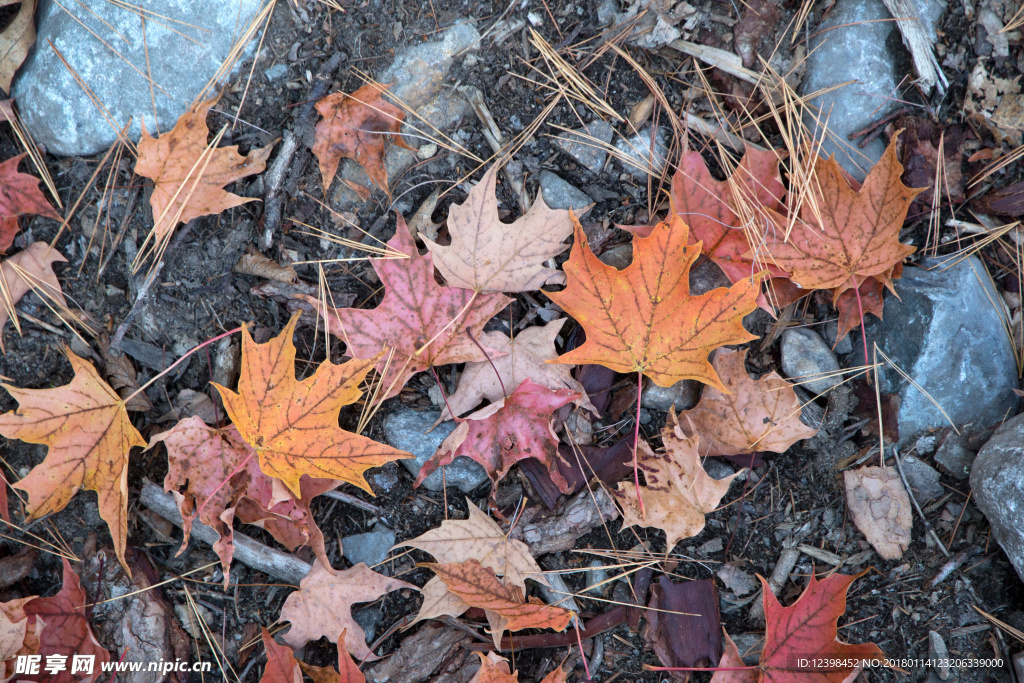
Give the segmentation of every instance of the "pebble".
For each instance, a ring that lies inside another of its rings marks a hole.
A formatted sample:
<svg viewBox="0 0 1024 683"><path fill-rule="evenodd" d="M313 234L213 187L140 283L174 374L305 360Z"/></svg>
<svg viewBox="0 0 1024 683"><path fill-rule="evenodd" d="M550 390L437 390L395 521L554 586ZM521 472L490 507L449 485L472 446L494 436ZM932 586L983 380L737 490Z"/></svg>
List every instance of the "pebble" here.
<svg viewBox="0 0 1024 683"><path fill-rule="evenodd" d="M565 210L572 209L578 216L589 209L594 203L590 197L557 175L544 169L540 174L539 184L544 201L549 208Z"/></svg>
<svg viewBox="0 0 1024 683"><path fill-rule="evenodd" d="M781 363L784 374L809 392L819 395L826 393L843 381L843 377L838 372L840 368L834 353L816 332L807 328L790 328L783 331L781 346Z"/></svg>
<svg viewBox="0 0 1024 683"><path fill-rule="evenodd" d="M393 531L378 523L371 532L349 536L342 539L343 555L354 565L362 562L371 568L385 560L390 550L395 544L396 537Z"/></svg>
<svg viewBox="0 0 1024 683"><path fill-rule="evenodd" d="M160 13L175 20L176 31L171 31L155 23L149 24L145 42L141 38L139 14L112 3L95 3L86 11L83 5L42 2L37 12L37 41L11 88L22 118L33 138L51 153L72 156L88 156L106 150L117 138L113 127L98 110L57 55L57 50L106 108L118 128L132 119L129 135L134 141L140 138L142 118L151 133L168 130L218 70L231 49L239 28L249 25L264 3L260 0L214 0L198 3L188 0L166 0L158 4ZM125 59L101 45L97 36L116 48ZM245 60L253 45L251 41L238 64ZM142 75L150 72L155 87ZM129 44L120 35L133 37ZM177 31L187 34L191 40L182 37Z"/></svg>
<svg viewBox="0 0 1024 683"><path fill-rule="evenodd" d="M931 630L928 635L929 643L929 658L937 663L932 670L940 680L944 681L949 679L950 675L950 667L947 662L949 658L949 651L941 635L935 631Z"/></svg>
<svg viewBox="0 0 1024 683"><path fill-rule="evenodd" d="M708 457L703 460L703 466L706 473L712 478L716 480L720 480L730 476L736 472L729 464L718 458L712 457Z"/></svg>
<svg viewBox="0 0 1024 683"><path fill-rule="evenodd" d="M674 406L677 413L695 407L699 399L701 387L700 383L693 380L682 380L668 388L662 387L648 380L645 384L641 400L641 407L666 412Z"/></svg>
<svg viewBox="0 0 1024 683"><path fill-rule="evenodd" d="M365 642L368 644L373 644L377 628L383 620L383 613L380 608L371 606L357 611L352 612L353 619L363 630L365 634Z"/></svg>
<svg viewBox="0 0 1024 683"><path fill-rule="evenodd" d="M622 138L615 145L620 154L619 162L629 174L638 179L646 179L649 174L658 175L663 171L668 153L666 130L659 127L654 135L654 143L652 151L652 127L649 126L630 138Z"/></svg>
<svg viewBox="0 0 1024 683"><path fill-rule="evenodd" d="M944 489L939 482L941 477L940 473L928 464L914 456L910 455L901 458L902 468L907 480L918 503L922 505L926 502L940 496L944 493Z"/></svg>
<svg viewBox="0 0 1024 683"><path fill-rule="evenodd" d="M946 436L935 452L934 460L945 468L955 478L959 480L965 480L969 478L971 468L977 454L968 447L967 441L961 436L952 432Z"/></svg>
<svg viewBox="0 0 1024 683"><path fill-rule="evenodd" d="M1024 515L1024 415L1018 415L1001 426L980 450L971 469L970 482L974 503L989 521L993 535L1006 553L1021 579L1024 580L1024 526L1020 523Z"/></svg>
<svg viewBox="0 0 1024 683"><path fill-rule="evenodd" d="M992 305L1000 299L979 260L973 256L945 269L936 260L925 260L923 268L905 268L902 277L894 282L897 296L885 295L883 321L870 317L866 327L869 348L874 341L888 357L930 395L932 401L887 364L879 367L879 387L882 393L899 394L898 431L901 445L910 445L923 433L951 426L933 399L965 436L984 431L1016 412L1018 401L1014 391L1018 386L1015 356L1000 315ZM857 332L851 366L864 363L861 341Z"/></svg>
<svg viewBox="0 0 1024 683"><path fill-rule="evenodd" d="M835 354L840 355L851 354L853 350L851 335L848 333L842 340L836 341L838 334L838 320L829 320L824 327L824 338Z"/></svg>
<svg viewBox="0 0 1024 683"><path fill-rule="evenodd" d="M397 466L393 463L389 462L368 476L373 483L385 493L390 491L398 481L398 477Z"/></svg>
<svg viewBox="0 0 1024 683"><path fill-rule="evenodd" d="M622 270L632 263L632 243L616 245L605 251L598 257L605 264L617 268L615 269Z"/></svg>
<svg viewBox="0 0 1024 683"><path fill-rule="evenodd" d="M418 410L404 406L385 417L383 424L385 440L391 446L411 453L415 457L399 461L415 478L424 464L434 454L441 443L457 426L450 420L444 422L431 432L427 432L440 415L440 410ZM424 480L423 486L432 491L441 491L446 481L449 486L456 486L465 493L469 493L489 479L483 468L476 462L464 456L459 456L450 464L433 472Z"/></svg>
<svg viewBox="0 0 1024 683"><path fill-rule="evenodd" d="M602 120L597 120L573 132L561 135L553 141L555 145L592 173L597 174L602 170L607 156L607 150L598 144L595 139L607 145L611 142L614 132L610 124Z"/></svg>
<svg viewBox="0 0 1024 683"><path fill-rule="evenodd" d="M265 75L269 81L275 81L286 75L288 71L288 67L283 64L279 63L265 70Z"/></svg>

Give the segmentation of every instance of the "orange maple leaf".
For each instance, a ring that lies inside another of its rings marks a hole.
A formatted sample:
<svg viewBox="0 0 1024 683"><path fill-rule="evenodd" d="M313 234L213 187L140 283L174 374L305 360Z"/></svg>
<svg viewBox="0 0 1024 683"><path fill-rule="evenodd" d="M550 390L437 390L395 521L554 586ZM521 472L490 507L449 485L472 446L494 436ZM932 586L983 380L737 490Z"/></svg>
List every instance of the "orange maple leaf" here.
<svg viewBox="0 0 1024 683"><path fill-rule="evenodd" d="M60 284L52 269L52 263L67 261L60 253L45 242L39 241L5 260L0 266L0 325L0 351L6 351L2 335L2 331L14 312L14 305L27 293L32 289L45 301L50 301L62 310L67 306Z"/></svg>
<svg viewBox="0 0 1024 683"><path fill-rule="evenodd" d="M155 138L149 135L143 122L135 173L155 181L150 201L155 225L139 252L152 242L152 248L160 251L176 225L204 215L212 215L257 199L241 197L222 189L228 184L247 176L262 173L274 144L253 150L246 156L239 155L237 146L209 149L207 141L209 130L206 123L207 114L215 100L211 100L196 105L181 115L173 129Z"/></svg>
<svg viewBox="0 0 1024 683"><path fill-rule="evenodd" d="M47 445L49 449L44 461L13 486L28 493L29 499L26 510L31 520L63 509L81 487L97 492L99 513L108 524L116 553L126 572L131 573L124 559L127 531L127 471L129 450L134 446L145 446L146 442L132 424L122 399L100 376L90 363L67 350L66 354L76 375L69 385L48 389L23 389L6 384L2 385L19 404L17 409L0 415L0 434L30 443Z"/></svg>
<svg viewBox="0 0 1024 683"><path fill-rule="evenodd" d="M5 253L13 243L15 237L19 230L18 216L36 214L60 221L60 216L38 188L39 179L34 176L18 172L18 165L28 153L24 153L0 163L0 253Z"/></svg>
<svg viewBox="0 0 1024 683"><path fill-rule="evenodd" d="M726 344L738 344L757 338L742 327L742 317L754 310L760 289L761 274L741 280L728 289L720 288L699 296L690 296L688 279L689 269L700 253L700 244L688 245L689 227L676 215L671 215L668 220L657 224L647 238L634 237L634 261L621 271L600 261L589 248L586 236L579 222L575 221L575 244L565 267L569 285L563 292L547 293L548 297L578 321L586 333L586 343L553 361L568 364L599 364L621 373L643 373L660 386L668 387L683 379L694 379L726 391L707 358L711 351Z"/></svg>
<svg viewBox="0 0 1024 683"><path fill-rule="evenodd" d="M767 247L771 257L782 268L791 273L791 280L803 289L833 289L834 300L847 289L858 287L867 277L873 277L891 288L890 274L893 267L915 251L915 247L899 243L899 234L911 203L921 190L905 186L901 180L903 168L897 158L898 133L892 139L881 159L871 170L860 189L854 188L834 158L818 158L815 163L815 182L810 191L814 196L803 203L787 240L769 240ZM774 217L778 235L785 234L789 220L767 209L766 214Z"/></svg>
<svg viewBox="0 0 1024 683"><path fill-rule="evenodd" d="M341 429L338 422L341 407L353 403L362 395L359 385L376 360L353 360L337 365L325 359L312 375L300 381L295 378L295 348L292 338L298 318L296 313L278 336L263 344L255 343L247 328L243 328L242 357L238 393L214 383L239 434L255 450L262 472L281 480L297 498L301 496L300 479L302 475L345 481L373 494L363 475L366 469L411 456L407 453Z"/></svg>
<svg viewBox="0 0 1024 683"><path fill-rule="evenodd" d="M384 164L385 143L390 140L407 149L411 149L398 134L405 115L401 109L381 98L387 91L388 86L375 83L368 83L352 93L332 93L319 100L315 107L323 118L315 127L315 141L312 150L318 159L323 181L323 190L327 193L343 156L352 159L362 166L373 183L388 193L388 179ZM351 187L358 193L359 187Z"/></svg>

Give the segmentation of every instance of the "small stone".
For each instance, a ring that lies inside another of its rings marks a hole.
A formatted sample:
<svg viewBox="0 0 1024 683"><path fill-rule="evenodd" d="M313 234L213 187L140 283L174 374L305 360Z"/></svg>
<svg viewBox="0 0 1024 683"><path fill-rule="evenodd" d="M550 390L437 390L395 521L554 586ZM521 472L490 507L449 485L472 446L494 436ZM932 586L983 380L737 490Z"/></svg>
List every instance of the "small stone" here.
<svg viewBox="0 0 1024 683"><path fill-rule="evenodd" d="M668 154L667 135L664 129L659 127L655 134L652 150L652 127L648 126L637 134L630 138L622 138L615 145L621 154L618 160L629 174L638 179L646 179L649 174L658 175L663 171Z"/></svg>
<svg viewBox="0 0 1024 683"><path fill-rule="evenodd" d="M607 150L598 143L595 139L606 145L611 142L614 132L610 124L602 120L597 120L571 133L566 133L558 137L553 141L555 145L592 173L596 174L601 171L607 157Z"/></svg>
<svg viewBox="0 0 1024 683"><path fill-rule="evenodd" d="M699 399L701 385L693 380L682 380L668 388L662 387L646 379L641 401L641 405L646 408L666 412L674 406L677 413L684 410L688 410L696 406Z"/></svg>
<svg viewBox="0 0 1024 683"><path fill-rule="evenodd" d="M353 619L363 630L365 634L365 643L372 644L375 637L377 628L383 620L383 613L380 608L371 606L352 613Z"/></svg>
<svg viewBox="0 0 1024 683"><path fill-rule="evenodd" d="M609 577L609 572L599 560L593 560L588 565L591 569L586 572L586 584L587 588L584 592L595 595L602 595L608 586L606 582Z"/></svg>
<svg viewBox="0 0 1024 683"><path fill-rule="evenodd" d="M914 456L904 456L901 462L903 471L914 495L918 503L922 504L943 494L944 490L939 482L941 477L940 473L931 466Z"/></svg>
<svg viewBox="0 0 1024 683"><path fill-rule="evenodd" d="M917 439L914 446L914 451L920 456L926 456L932 453L934 453L939 444L939 436L935 434L925 434Z"/></svg>
<svg viewBox="0 0 1024 683"><path fill-rule="evenodd" d="M286 75L288 71L288 67L283 64L279 63L265 70L265 75L269 81L275 81Z"/></svg>
<svg viewBox="0 0 1024 683"><path fill-rule="evenodd" d="M728 464L719 458L713 457L706 457L703 462L705 472L712 478L716 480L724 479L735 473L735 470Z"/></svg>
<svg viewBox="0 0 1024 683"><path fill-rule="evenodd" d="M853 352L853 347L851 338L851 334L848 333L842 340L836 341L838 334L838 321L834 320L829 320L824 327L824 338L835 354L840 355L849 354Z"/></svg>
<svg viewBox="0 0 1024 683"><path fill-rule="evenodd" d="M616 0L603 0L597 9L598 24L604 26L612 23L619 11L619 7Z"/></svg>
<svg viewBox="0 0 1024 683"><path fill-rule="evenodd" d="M934 666L934 672L940 680L948 680L950 675L950 668L947 662L949 658L949 651L941 635L935 631L929 631L928 637L929 641L929 659L937 663Z"/></svg>
<svg viewBox="0 0 1024 683"><path fill-rule="evenodd" d="M436 155L438 149L438 145L434 143L427 143L418 148L416 156L421 160L429 159Z"/></svg>
<svg viewBox="0 0 1024 683"><path fill-rule="evenodd" d="M632 261L632 243L613 246L602 253L599 258L602 262L619 270L626 268Z"/></svg>
<svg viewBox="0 0 1024 683"><path fill-rule="evenodd" d="M724 544L721 537L715 537L705 543L696 549L696 554L705 556L722 551L724 547Z"/></svg>
<svg viewBox="0 0 1024 683"><path fill-rule="evenodd" d="M1005 552L1020 577L1024 581L1024 525L1020 522L1024 514L1024 415L1019 415L1000 426L979 452L971 468L970 484L976 506L989 521L993 535Z"/></svg>
<svg viewBox="0 0 1024 683"><path fill-rule="evenodd" d="M594 203L590 197L555 174L546 170L540 172L540 188L544 201L550 208L565 210L572 209L578 216L583 212L589 209Z"/></svg>
<svg viewBox="0 0 1024 683"><path fill-rule="evenodd" d="M398 483L398 477L397 466L392 462L387 463L377 471L371 474L370 477L374 483L384 492L388 492Z"/></svg>
<svg viewBox="0 0 1024 683"><path fill-rule="evenodd" d="M746 666L754 666L758 664L763 646L764 642L764 634L748 633L730 636L736 646L740 656Z"/></svg>
<svg viewBox="0 0 1024 683"><path fill-rule="evenodd" d="M393 531L378 523L371 532L349 536L342 539L343 555L354 565L364 562L367 566L372 567L384 561L395 542L396 537Z"/></svg>
<svg viewBox="0 0 1024 683"><path fill-rule="evenodd" d="M843 381L843 377L838 372L840 368L833 352L817 333L807 328L790 328L783 331L781 347L781 363L784 374L805 389L818 395L826 393Z"/></svg>
<svg viewBox="0 0 1024 683"><path fill-rule="evenodd" d="M941 465L955 478L959 480L969 479L971 467L977 454L969 448L966 440L960 435L950 432L935 451L934 460Z"/></svg>
<svg viewBox="0 0 1024 683"><path fill-rule="evenodd" d="M414 477L418 476L422 467L435 452L442 442L456 427L455 422L448 419L431 432L427 432L440 415L440 410L417 410L404 406L384 418L383 428L386 442L391 446L411 453L415 457L399 461ZM441 491L445 483L457 487L465 493L470 493L489 478L483 468L476 462L464 456L459 456L450 464L436 470L426 477L423 484L430 491Z"/></svg>

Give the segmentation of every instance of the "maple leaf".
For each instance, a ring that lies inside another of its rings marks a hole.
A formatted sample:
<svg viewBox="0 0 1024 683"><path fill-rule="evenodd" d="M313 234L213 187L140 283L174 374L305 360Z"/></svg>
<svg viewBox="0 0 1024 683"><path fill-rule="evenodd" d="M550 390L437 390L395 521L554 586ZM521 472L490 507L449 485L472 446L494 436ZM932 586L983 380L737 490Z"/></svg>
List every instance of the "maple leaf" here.
<svg viewBox="0 0 1024 683"><path fill-rule="evenodd" d="M892 287L885 274L914 251L915 247L899 243L899 233L910 205L921 190L905 186L901 180L903 168L896 156L898 133L892 139L881 159L871 170L858 191L854 189L833 157L817 159L815 163L815 182L810 191L814 194L800 207L799 220L794 220L788 241L774 240L767 245L770 255L779 266L790 273L792 281L805 289L828 289L858 287L867 277L873 277ZM774 213L778 234L786 234L787 219Z"/></svg>
<svg viewBox="0 0 1024 683"><path fill-rule="evenodd" d="M359 385L374 362L353 360L337 365L325 359L312 375L300 381L295 378L295 348L292 338L299 314L295 314L278 336L263 344L255 344L247 328L243 328L241 371L237 393L214 383L235 426L242 437L256 452L261 470L269 476L278 478L297 496L301 496L300 479L302 475L346 481L373 494L363 475L366 469L411 456L407 453L341 429L338 420L341 407L352 403L362 395Z"/></svg>
<svg viewBox="0 0 1024 683"><path fill-rule="evenodd" d="M727 388L728 394L711 387L705 388L697 405L692 409L681 413L680 417L709 449L705 455L734 455L763 451L784 452L795 442L815 435L819 431L800 422L801 403L792 386L773 370L755 381L747 373L745 367L746 350L736 351L720 349L713 360L713 366Z"/></svg>
<svg viewBox="0 0 1024 683"><path fill-rule="evenodd" d="M264 170L273 145L253 150L246 156L239 155L237 146L209 149L207 141L209 130L206 123L207 114L215 100L210 100L191 107L181 115L173 129L155 138L149 135L143 122L135 173L153 180L154 184L150 200L155 224L143 247L152 240L155 245L163 245L177 224L187 222L200 216L217 214L227 209L257 200L236 195L222 189L228 184L245 177L260 173Z"/></svg>
<svg viewBox="0 0 1024 683"><path fill-rule="evenodd" d="M337 670L329 667L318 667L298 662L304 673L312 679L314 683L365 683L365 677L344 647L345 633L341 633L338 645L338 665Z"/></svg>
<svg viewBox="0 0 1024 683"><path fill-rule="evenodd" d="M364 168L371 181L388 193L388 179L384 164L385 145L388 139L407 149L411 149L398 134L405 115L401 109L382 98L388 87L377 83L368 83L352 93L332 93L316 102L316 109L323 118L315 127L315 141L311 151L318 157L325 195L336 173L339 163L343 157L351 158Z"/></svg>
<svg viewBox="0 0 1024 683"><path fill-rule="evenodd" d="M848 509L857 527L880 555L887 560L900 559L910 543L912 524L911 502L908 494L897 471L891 467L871 467L843 471Z"/></svg>
<svg viewBox="0 0 1024 683"><path fill-rule="evenodd" d="M18 68L22 65L35 41L36 35L34 20L38 0L0 0L0 8L20 3L20 7L14 16L0 33L0 88L6 93L10 93L13 79Z"/></svg>
<svg viewBox="0 0 1024 683"><path fill-rule="evenodd" d="M267 657L267 662L259 683L303 683L302 672L291 648L277 643L266 628L262 626L261 635Z"/></svg>
<svg viewBox="0 0 1024 683"><path fill-rule="evenodd" d="M755 668L747 667L741 656L735 643L723 627L724 641L724 651L717 667L719 670L714 673L710 683L758 683L759 671Z"/></svg>
<svg viewBox="0 0 1024 683"><path fill-rule="evenodd" d="M439 577L435 576L428 580L421 591L423 600L419 610L411 625L421 621L447 616L456 617L460 616L471 608L455 594L448 590L447 586Z"/></svg>
<svg viewBox="0 0 1024 683"><path fill-rule="evenodd" d="M521 541L509 538L499 525L476 506L467 498L468 519L464 520L444 520L439 528L433 529L411 540L401 543L396 547L409 546L431 554L439 563L448 564L474 559L503 579L505 584L516 586L526 592L526 577L545 585L549 585L541 569L530 553L527 545Z"/></svg>
<svg viewBox="0 0 1024 683"><path fill-rule="evenodd" d="M127 471L129 450L134 446L145 446L146 442L131 423L123 401L87 361L67 350L67 355L75 374L70 384L50 389L25 389L1 384L19 404L17 409L0 415L0 433L5 437L48 446L49 450L43 462L13 486L29 494L26 511L31 519L62 510L81 487L97 492L99 513L109 527L116 553L126 572L131 575L124 558L127 532Z"/></svg>
<svg viewBox="0 0 1024 683"><path fill-rule="evenodd" d="M527 327L511 339L502 332L484 332L478 340L483 346L495 349L501 356L488 361L467 363L460 377L456 392L447 398L445 407L436 424L452 417L449 408L458 416L486 401L493 403L505 397L507 388L519 386L527 377L535 383L553 390L567 389L580 395L576 402L583 409L598 414L581 384L573 378L569 366L551 364L546 361L558 359L555 340L567 319L562 318L540 326Z"/></svg>
<svg viewBox="0 0 1024 683"><path fill-rule="evenodd" d="M469 606L485 609L496 647L500 647L500 639L505 630L517 631L529 628L550 628L559 632L566 628L573 614L570 610L537 602L523 600L521 591L505 586L491 569L484 567L478 560L472 559L464 562L451 564L422 563L417 566L429 568L447 585L448 589Z"/></svg>
<svg viewBox="0 0 1024 683"><path fill-rule="evenodd" d="M493 349L482 349L473 341L480 337L484 324L512 301L497 293L486 294L437 284L431 254L419 255L403 218L399 214L395 235L387 244L394 253L405 254L409 258L388 258L370 260L386 291L379 306L369 311L350 308L326 309L314 297L305 297L324 316L327 329L346 343L349 354L360 359L376 358L383 347L394 349L394 355L387 354L377 365L388 397L396 396L412 375L436 365L485 361L502 355Z"/></svg>
<svg viewBox="0 0 1024 683"><path fill-rule="evenodd" d="M45 659L50 655L63 655L69 663L74 655L91 655L95 657L94 672L83 680L79 674L72 675L69 668L54 675L47 676L46 680L51 683L88 683L97 679L101 674L103 664L110 661L109 653L99 643L91 630L84 607L88 601L79 579L66 558L62 560L63 570L63 581L61 589L55 596L42 598L36 597L24 604L25 615L42 621L45 625L40 635L39 651Z"/></svg>
<svg viewBox="0 0 1024 683"><path fill-rule="evenodd" d="M476 291L499 292L519 292L537 290L546 284L564 284L564 274L542 264L569 248L565 241L573 232L573 224L569 211L549 209L540 193L526 214L511 224L502 223L499 217L495 188L498 166L491 167L461 205L452 205L449 210L448 226L451 237L451 244L443 247L424 235L422 239L434 257L436 267L449 285Z"/></svg>
<svg viewBox="0 0 1024 683"><path fill-rule="evenodd" d="M478 652L481 662L481 667L469 683L518 683L518 672L510 672L508 660L492 652L486 654ZM556 667L539 683L566 683L566 674L560 667Z"/></svg>
<svg viewBox="0 0 1024 683"><path fill-rule="evenodd" d="M757 338L742 327L742 317L754 310L760 289L760 275L742 280L728 289L716 289L699 296L690 296L688 278L690 266L699 255L699 247L687 245L689 229L678 215L671 215L668 220L657 224L648 238L634 238L634 261L621 271L600 261L591 251L581 224L575 223L575 243L565 267L569 285L563 292L548 293L549 298L578 321L586 333L586 342L558 359L559 364L598 364L621 373L643 373L660 386L668 387L684 379L695 379L720 389L725 390L708 360L709 352L723 345L741 343Z"/></svg>
<svg viewBox="0 0 1024 683"><path fill-rule="evenodd" d="M0 617L2 617L3 645L3 666L0 670L0 679L5 683L13 678L16 670L16 657L20 655L31 655L39 653L41 635L44 627L43 621L34 617L30 619L24 609L25 605L39 596L29 596L0 603ZM20 645L16 640L21 637ZM18 647L12 651L8 648Z"/></svg>
<svg viewBox="0 0 1024 683"><path fill-rule="evenodd" d="M623 511L624 528L631 526L656 527L665 531L669 548L674 547L680 540L700 534L705 525L705 515L715 510L732 482L745 469L719 480L712 479L701 466L698 438L680 438L667 429L662 432L666 453L657 457L642 440L638 445L639 466L646 478L646 486L640 487L646 511L646 516L640 508L637 488L632 484L619 483L615 492Z"/></svg>
<svg viewBox="0 0 1024 683"><path fill-rule="evenodd" d="M53 262L65 262L66 260L58 251L45 242L39 241L5 260L0 266L0 277L4 291L0 308L0 351L5 351L5 346L2 336L2 332L14 310L14 306L29 290L34 290L45 299L51 300L59 309L68 307L59 282L52 269Z"/></svg>
<svg viewBox="0 0 1024 683"><path fill-rule="evenodd" d="M536 459L547 467L551 479L564 494L572 491L558 469L558 438L551 425L550 415L554 410L577 399L579 395L564 389L553 391L537 384L526 378L507 399L501 399L460 420L458 426L442 443L435 454L423 466L414 484L418 486L434 470L450 463L461 454L482 464L495 486L518 461L528 458Z"/></svg>
<svg viewBox="0 0 1024 683"><path fill-rule="evenodd" d="M60 221L61 217L51 205L39 189L39 179L34 176L18 172L18 165L28 153L24 153L0 163L0 253L5 253L13 243L15 237L19 229L18 216L36 214Z"/></svg>
<svg viewBox="0 0 1024 683"><path fill-rule="evenodd" d="M416 586L394 578L386 577L371 570L363 563L342 571L335 571L316 561L310 573L301 580L298 590L288 596L281 610L280 621L291 621L292 627L284 636L285 642L293 648L298 648L325 635L332 642L338 641L340 633L347 650L360 660L367 661L379 659L367 647L364 631L351 616L352 604L371 602L391 591L403 589L419 590Z"/></svg>
<svg viewBox="0 0 1024 683"><path fill-rule="evenodd" d="M883 292L887 282L901 277L903 263L898 263L880 279L866 278L859 286L860 301L858 303L858 292L851 287L845 289L835 298L834 303L839 315L836 343L845 338L848 333L860 325L862 314L872 314L882 320L884 311Z"/></svg>

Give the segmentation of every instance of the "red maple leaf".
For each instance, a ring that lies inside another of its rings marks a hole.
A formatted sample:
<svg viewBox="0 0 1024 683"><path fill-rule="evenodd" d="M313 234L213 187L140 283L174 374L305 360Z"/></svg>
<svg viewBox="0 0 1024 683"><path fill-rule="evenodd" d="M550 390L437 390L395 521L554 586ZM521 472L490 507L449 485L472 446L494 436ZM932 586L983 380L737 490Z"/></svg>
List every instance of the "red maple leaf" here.
<svg viewBox="0 0 1024 683"><path fill-rule="evenodd" d="M50 204L39 189L39 179L34 176L18 172L18 164L28 153L24 153L0 163L0 253L5 253L12 243L19 230L18 217L22 215L37 214L60 221L61 217Z"/></svg>

